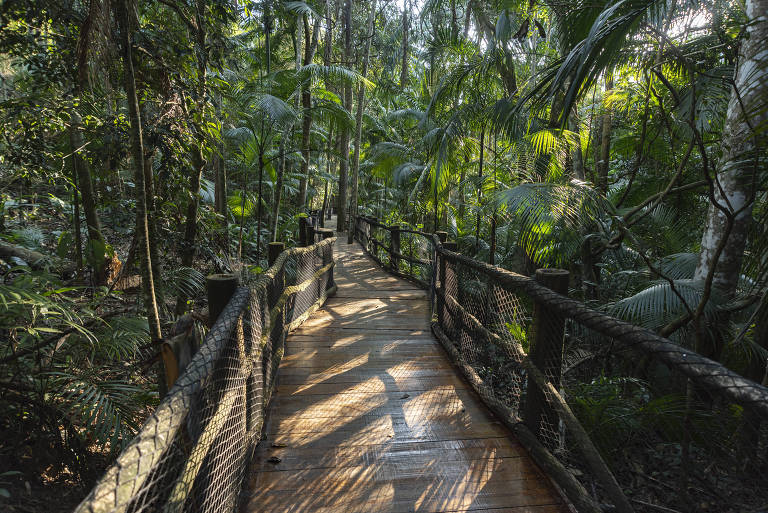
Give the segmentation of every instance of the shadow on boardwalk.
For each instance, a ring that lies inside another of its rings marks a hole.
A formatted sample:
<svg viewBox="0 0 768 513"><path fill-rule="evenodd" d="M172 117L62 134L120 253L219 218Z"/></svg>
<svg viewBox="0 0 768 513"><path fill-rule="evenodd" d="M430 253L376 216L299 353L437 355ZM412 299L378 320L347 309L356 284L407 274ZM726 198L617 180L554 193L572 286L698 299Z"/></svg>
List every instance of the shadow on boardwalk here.
<svg viewBox="0 0 768 513"><path fill-rule="evenodd" d="M451 512L492 510L496 513L551 513L567 511L549 483L502 424L495 420L459 376L430 333L426 293L407 282L386 274L354 244L346 245L346 237L340 237L336 247L338 293L289 337L279 373L279 384L270 409L265 440L258 446L253 464L245 512Z"/></svg>

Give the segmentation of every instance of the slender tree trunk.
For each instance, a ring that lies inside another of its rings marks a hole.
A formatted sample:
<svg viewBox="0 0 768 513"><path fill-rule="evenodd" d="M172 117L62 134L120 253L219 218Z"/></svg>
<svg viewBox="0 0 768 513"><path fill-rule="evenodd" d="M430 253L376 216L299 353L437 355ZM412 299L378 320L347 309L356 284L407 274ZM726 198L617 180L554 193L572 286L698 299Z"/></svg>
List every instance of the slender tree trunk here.
<svg viewBox="0 0 768 513"><path fill-rule="evenodd" d="M146 189L144 183L144 154L142 129L138 98L136 92L134 71L132 61L131 36L132 30L129 25L128 18L128 0L120 0L117 6L117 19L121 34L125 86L129 110L132 151L134 162L134 177L136 181L137 207L137 229L143 241L140 253L143 289L145 298L150 335L153 341L158 341L162 339L162 334L155 292L154 281L152 270L150 240L148 229Z"/></svg>
<svg viewBox="0 0 768 513"><path fill-rule="evenodd" d="M341 132L341 139L339 171L339 186L337 210L337 230L342 232L347 223L347 207L349 156L349 130L345 125ZM349 67L351 60L352 49L351 32L351 20L352 0L346 0L344 5L343 14L344 49L343 56L344 65ZM352 90L350 84L344 83L344 107L350 114L352 109Z"/></svg>
<svg viewBox="0 0 768 513"><path fill-rule="evenodd" d="M606 110L602 117L601 124L601 141L599 159L596 166L597 170L597 181L598 190L605 196L608 191L608 177L610 166L610 149L611 127L612 120L610 111L606 106ZM610 75L606 80L606 95L613 87L613 80Z"/></svg>
<svg viewBox="0 0 768 513"><path fill-rule="evenodd" d="M409 35L409 2L406 0L404 4L402 19L402 45L401 50L402 56L400 82L400 88L404 91L408 84L409 72L409 67L408 63L409 59L409 43L408 39Z"/></svg>
<svg viewBox="0 0 768 513"><path fill-rule="evenodd" d="M82 240L80 215L80 206L78 186L78 175L74 168L74 153L73 155L73 171L72 175L73 185L72 193L73 203L73 225L75 244L75 259L76 271L78 279L82 279L83 273Z"/></svg>
<svg viewBox="0 0 768 513"><path fill-rule="evenodd" d="M301 97L303 114L302 125L302 152L303 160L301 166L300 193L300 208L306 207L308 186L310 178L309 174L310 152L310 140L313 117L312 116L312 101L310 87L312 78L308 77L306 81L302 84L302 92ZM320 24L320 20L317 20L312 31L310 40L309 26L306 15L303 20L304 26L305 47L304 62L304 66L311 64L314 58L318 44Z"/></svg>
<svg viewBox="0 0 768 513"><path fill-rule="evenodd" d="M265 40L266 72L268 76L271 72L271 30L272 26L271 7L270 1L267 0L264 5L264 11L263 20L265 36Z"/></svg>
<svg viewBox="0 0 768 513"><path fill-rule="evenodd" d="M69 132L72 151L73 170L77 178L75 182L79 188L81 203L85 215L89 242L87 246L87 258L94 271L94 281L99 284L105 283L107 276L107 244L102 232L99 218L96 209L96 200L89 163L80 155L85 145L81 131L82 121L79 112L73 109L71 116L71 123ZM100 3L91 1L88 8L88 16L81 26L76 57L75 80L75 93L78 97L91 88L88 77L90 68L92 43L95 35L102 30L108 18ZM78 226L80 221L79 216L77 220ZM77 253L82 255L81 250Z"/></svg>
<svg viewBox="0 0 768 513"><path fill-rule="evenodd" d="M466 178L466 168L467 160L465 157L465 162L461 169L460 174L458 188L458 199L459 203L458 208L458 217L461 221L464 217L465 211L465 200L464 187L463 185Z"/></svg>
<svg viewBox="0 0 768 513"><path fill-rule="evenodd" d="M79 188L82 207L85 217L89 242L87 253L89 263L93 266L95 274L95 281L100 284L105 282L106 274L106 241L101 230L101 226L97 211L92 179L88 164L80 155L84 143L80 129L82 121L79 113L73 110L71 119L70 136L70 141L73 151L72 160Z"/></svg>
<svg viewBox="0 0 768 513"><path fill-rule="evenodd" d="M480 149L478 173L479 181L477 192L477 199L478 205L477 210L476 225L475 238L476 236L475 252L479 251L479 247L481 223L482 180L483 174L484 156L485 124L483 124L481 128L480 139Z"/></svg>
<svg viewBox="0 0 768 513"><path fill-rule="evenodd" d="M215 211L224 216L224 228L226 229L228 220L227 217L227 188L226 165L224 157L224 146L222 142L218 147L218 153L214 158L213 162L215 179L214 204ZM216 108L218 121L223 124L221 107L222 99L219 94L216 101Z"/></svg>
<svg viewBox="0 0 768 513"><path fill-rule="evenodd" d="M454 40L458 35L458 20L456 0L450 0L451 20L451 36Z"/></svg>
<svg viewBox="0 0 768 513"><path fill-rule="evenodd" d="M354 233L354 224L358 209L358 197L359 175L360 151L362 132L362 121L365 104L365 85L361 83L358 89L358 99L356 115L355 147L353 160L352 181L352 188L350 202L349 214L348 244L353 243ZM374 32L374 25L376 10L376 0L372 0L368 17L366 39L363 56L362 77L366 79L368 71L370 47Z"/></svg>
<svg viewBox="0 0 768 513"><path fill-rule="evenodd" d="M286 158L285 154L286 150L286 144L284 136L280 141L279 150L279 157L276 182L274 194L274 198L272 218L273 222L271 234L271 240L275 242L278 241L277 234L279 222L280 208L286 162Z"/></svg>
<svg viewBox="0 0 768 513"><path fill-rule="evenodd" d="M490 243L489 260L489 265L495 265L495 256L497 244L497 238L496 234L497 226L497 216L494 210L491 221L490 237L491 239Z"/></svg>
<svg viewBox="0 0 768 513"><path fill-rule="evenodd" d="M195 53L197 64L197 94L195 110L192 116L191 123L194 129L197 142L191 156L194 169L191 175L190 188L190 197L187 207L184 236L181 251L181 265L185 267L192 266L195 254L195 242L197 231L197 217L199 206L201 178L206 164L203 154L205 143L205 133L203 129L205 107L206 103L205 98L207 91L207 56L205 22L205 0L197 0L195 4L196 14L196 28L194 32L196 49ZM186 296L182 293L177 297L176 313L181 314L185 311Z"/></svg>
<svg viewBox="0 0 768 513"><path fill-rule="evenodd" d="M712 274L712 285L725 297L731 297L736 289L740 273L756 189L757 170L760 165L761 151L763 159L768 138L764 127L768 120L766 101L768 97L768 16L768 0L746 0L747 36L741 43L738 62L727 112L722 145L722 156L719 163L713 194L713 203L709 208L706 226L702 238L700 256L694 279L705 280Z"/></svg>
<svg viewBox="0 0 768 513"><path fill-rule="evenodd" d="M261 238L263 202L263 180L264 158L264 147L259 147L258 166L258 188L257 223L256 246L256 261L258 262L261 256L261 248L260 246Z"/></svg>
<svg viewBox="0 0 768 513"><path fill-rule="evenodd" d="M160 279L162 271L158 250L157 230L156 219L156 209L153 166L153 158L144 146L145 154L143 169L145 194L147 205L147 230L149 238L149 244L152 270L154 279ZM164 300L162 292L158 289L156 295L158 303L162 305Z"/></svg>

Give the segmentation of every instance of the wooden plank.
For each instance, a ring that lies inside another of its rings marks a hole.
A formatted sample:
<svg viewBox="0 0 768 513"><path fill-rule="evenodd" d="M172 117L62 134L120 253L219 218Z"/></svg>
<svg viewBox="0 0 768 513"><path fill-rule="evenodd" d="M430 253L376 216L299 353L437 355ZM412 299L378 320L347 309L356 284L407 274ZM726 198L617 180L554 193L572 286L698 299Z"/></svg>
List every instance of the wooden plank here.
<svg viewBox="0 0 768 513"><path fill-rule="evenodd" d="M279 384L277 388L279 395L311 395L342 394L350 392L355 392L360 390L374 392L381 390L382 386L377 382L367 383L360 388L352 387L356 384L342 383L318 383L308 387L304 384ZM403 378L396 381L395 385L398 391L407 392L425 390L429 390L437 386L449 385L455 388L467 389L471 388L462 379L454 374L445 376L426 378Z"/></svg>
<svg viewBox="0 0 768 513"><path fill-rule="evenodd" d="M337 239L335 277L339 292L289 336L278 374L278 385L264 432L266 437L255 451L250 479L251 492L244 511L345 513L350 512L431 512L560 513L566 511L559 496L504 425L497 421L457 373L429 329L430 311L425 291L385 273L355 245L346 245Z"/></svg>
<svg viewBox="0 0 768 513"><path fill-rule="evenodd" d="M267 443L261 444L257 449L254 468L264 472L295 470L309 468L329 468L375 464L381 462L410 463L415 466L426 465L432 462L440 464L458 461L473 461L491 458L523 458L526 454L519 444L511 443L505 438L492 438L490 439L477 439L442 441L428 441L400 443L396 442L384 445L362 445L346 447L322 447L316 448L276 447ZM273 457L280 458L279 462L267 461Z"/></svg>

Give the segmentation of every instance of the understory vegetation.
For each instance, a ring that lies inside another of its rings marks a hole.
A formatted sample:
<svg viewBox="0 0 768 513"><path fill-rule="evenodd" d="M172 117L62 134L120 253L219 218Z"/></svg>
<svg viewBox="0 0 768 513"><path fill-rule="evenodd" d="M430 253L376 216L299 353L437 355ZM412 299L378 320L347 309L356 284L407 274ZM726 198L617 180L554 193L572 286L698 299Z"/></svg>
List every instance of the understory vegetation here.
<svg viewBox="0 0 768 513"><path fill-rule="evenodd" d="M264 271L269 241L297 245L299 219L319 209L335 212L339 232L348 232L357 214L427 232L446 231L464 255L526 275L546 266L571 272L569 295L611 315L649 329L764 385L768 378L768 0L686 2L670 0L526 1L504 0L303 0L5 0L0 7L0 468L0 507L12 511L70 511L130 439L166 391L160 345L177 334L205 329L205 275ZM691 410L685 387L649 392L662 368L616 368L601 341L576 347L565 367L611 368L610 374L567 390L570 403L611 467L652 490L637 499L645 503L668 492L679 497L666 505L688 511L758 511L766 494L724 493L736 480L728 467L713 467L695 448L710 439L737 439L748 413L713 403ZM759 425L739 465L751 475L766 474L768 436ZM667 474L646 475L647 467L699 475L687 490L669 490ZM622 450L643 443L649 457L644 469L627 468ZM690 447L666 442L685 424L697 426Z"/></svg>

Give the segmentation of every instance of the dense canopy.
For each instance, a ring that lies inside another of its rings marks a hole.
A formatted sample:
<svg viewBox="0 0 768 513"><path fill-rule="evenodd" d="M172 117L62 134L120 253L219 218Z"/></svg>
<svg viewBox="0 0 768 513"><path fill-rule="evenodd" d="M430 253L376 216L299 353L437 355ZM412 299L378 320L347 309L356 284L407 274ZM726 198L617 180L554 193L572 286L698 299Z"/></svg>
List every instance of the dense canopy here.
<svg viewBox="0 0 768 513"><path fill-rule="evenodd" d="M647 328L762 384L768 378L768 0L686 2L673 0L520 1L508 0L303 0L5 0L0 7L0 390L0 499L18 510L70 510L132 436L165 391L159 344L182 332L203 329L206 273L263 273L269 241L297 245L299 220L318 210L335 213L344 238L359 214L426 232L446 231L464 255L527 275L544 266L571 271L569 295L607 313ZM606 404L585 392L582 420L602 415ZM674 506L696 512L701 505L685 491ZM621 386L609 382L599 393L621 395ZM608 442L602 447L610 462L620 451ZM685 447L667 455L685 466ZM612 417L593 429L617 430ZM671 408L658 414L682 419L684 413Z"/></svg>

